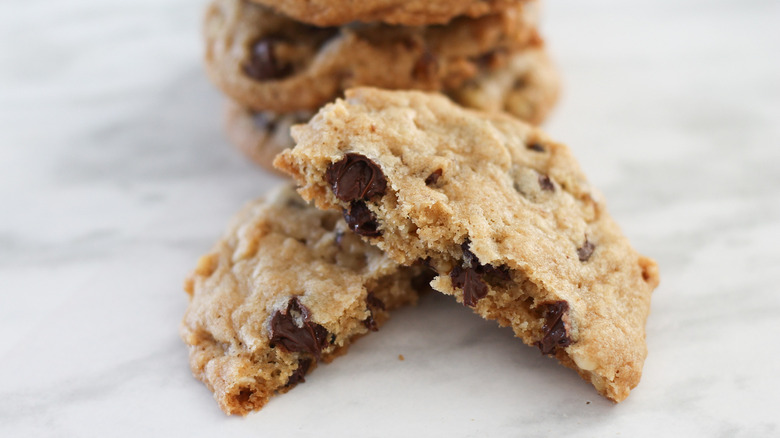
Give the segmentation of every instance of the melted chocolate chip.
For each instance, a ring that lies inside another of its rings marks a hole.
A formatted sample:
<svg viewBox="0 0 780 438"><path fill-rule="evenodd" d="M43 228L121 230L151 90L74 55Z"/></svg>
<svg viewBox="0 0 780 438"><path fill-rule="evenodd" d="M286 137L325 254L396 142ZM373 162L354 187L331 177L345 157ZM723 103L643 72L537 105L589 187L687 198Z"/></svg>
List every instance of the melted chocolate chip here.
<svg viewBox="0 0 780 438"><path fill-rule="evenodd" d="M386 310L386 308L383 302L372 293L370 291L367 295L367 305L370 307L382 310Z"/></svg>
<svg viewBox="0 0 780 438"><path fill-rule="evenodd" d="M368 293L366 301L367 307L368 312L369 310L369 315L367 319L363 321L364 325L371 331L377 331L378 327L376 322L374 318L374 310L385 310L385 306L383 302L374 296L373 293Z"/></svg>
<svg viewBox="0 0 780 438"><path fill-rule="evenodd" d="M538 152L542 153L546 151L545 147L542 144L535 142L528 145L527 144L527 149L537 152Z"/></svg>
<svg viewBox="0 0 780 438"><path fill-rule="evenodd" d="M592 254L595 248L595 245L589 241L588 242L587 237L582 247L577 249L578 258L582 263L588 260Z"/></svg>
<svg viewBox="0 0 780 438"><path fill-rule="evenodd" d="M275 38L263 38L255 42L252 47L249 60L244 64L243 69L246 74L251 77L258 80L268 80L281 78L290 74L292 70L291 65L280 65L274 54L274 46L279 41Z"/></svg>
<svg viewBox="0 0 780 438"><path fill-rule="evenodd" d="M504 280L510 280L509 268L504 265L496 267L490 264L485 265L480 262L477 256L470 251L470 240L467 239L461 246L463 253L463 267L473 267L477 273L484 276L489 275L497 277Z"/></svg>
<svg viewBox="0 0 780 438"><path fill-rule="evenodd" d="M308 371L313 361L309 358L303 358L298 360L298 367L292 374L289 378L287 383L286 383L285 387L289 387L305 382L304 376Z"/></svg>
<svg viewBox="0 0 780 438"><path fill-rule="evenodd" d="M545 314L544 316L546 320L543 326L543 339L536 344L544 355L554 355L558 348L564 348L569 346L572 342L569 336L566 324L563 318L570 308L566 301L556 301L554 302L545 303Z"/></svg>
<svg viewBox="0 0 780 438"><path fill-rule="evenodd" d="M484 273L483 275L485 280L490 284L492 284L510 281L511 277L508 267L504 265L497 267L489 264L483 266Z"/></svg>
<svg viewBox="0 0 780 438"><path fill-rule="evenodd" d="M350 203L349 210L344 210L343 213L345 221L352 231L359 235L369 237L377 237L381 235L381 233L378 229L379 225L376 217L373 212L369 209L364 202L354 201Z"/></svg>
<svg viewBox="0 0 780 438"><path fill-rule="evenodd" d="M479 299L484 298L487 294L487 283L493 284L511 280L508 267L504 265L498 267L488 264L484 265L479 262L478 258L474 253L470 251L470 242L468 239L460 245L463 252L463 261L461 266L457 266L451 271L450 276L452 280L453 286L463 289L464 297L464 304L468 306L473 307Z"/></svg>
<svg viewBox="0 0 780 438"><path fill-rule="evenodd" d="M425 183L427 186L436 185L443 172L442 169L437 169L437 170L433 172L425 179Z"/></svg>
<svg viewBox="0 0 780 438"><path fill-rule="evenodd" d="M277 311L271 319L271 344L280 346L290 352L302 352L312 354L319 359L321 355L321 351L324 347L328 333L326 329L317 323L311 322L309 310L301 304L298 298L294 297L289 300L286 309Z"/></svg>
<svg viewBox="0 0 780 438"><path fill-rule="evenodd" d="M543 174L539 174L538 181L541 189L544 190L550 191L554 191L555 189L554 185L548 175Z"/></svg>
<svg viewBox="0 0 780 438"><path fill-rule="evenodd" d="M487 285L483 282L481 276L474 268L470 267L463 268L457 265L450 273L453 286L463 289L463 302L465 306L474 307L478 301L486 296L488 291Z"/></svg>
<svg viewBox="0 0 780 438"><path fill-rule="evenodd" d="M330 184L334 194L341 201L350 202L356 200L368 200L376 196L384 195L387 185L386 179L380 167L375 163L363 155L352 153L348 153L339 161L331 164L326 172L326 180Z"/></svg>
<svg viewBox="0 0 780 438"><path fill-rule="evenodd" d="M371 331L378 331L378 327L373 314L373 310L369 309L369 316L364 320L363 321L364 326Z"/></svg>
<svg viewBox="0 0 780 438"><path fill-rule="evenodd" d="M437 76L438 70L438 62L436 56L428 50L425 50L415 63L412 71L412 75L416 80L427 81L433 80Z"/></svg>

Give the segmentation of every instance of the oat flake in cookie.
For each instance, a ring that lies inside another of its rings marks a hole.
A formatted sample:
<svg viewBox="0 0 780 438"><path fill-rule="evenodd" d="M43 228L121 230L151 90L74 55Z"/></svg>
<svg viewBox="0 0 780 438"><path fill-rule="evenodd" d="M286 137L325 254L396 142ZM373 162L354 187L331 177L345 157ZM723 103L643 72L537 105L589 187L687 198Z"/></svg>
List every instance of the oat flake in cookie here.
<svg viewBox="0 0 780 438"><path fill-rule="evenodd" d="M298 145L277 157L274 165L291 174L301 185L299 192L322 208L349 211L359 205L373 232L362 236L404 266L424 261L439 273L431 284L438 291L449 294L482 316L513 328L516 335L579 373L609 399L621 402L638 383L646 355L645 328L652 290L659 284L656 262L637 253L606 211L601 195L590 186L567 147L549 139L542 131L508 116L465 110L440 95L417 92L395 92L361 88L348 91L345 98L323 108L307 125L294 126L292 134ZM334 170L351 177L349 196L334 194L335 183L350 182L333 178Z"/></svg>
<svg viewBox="0 0 780 438"><path fill-rule="evenodd" d="M211 389L221 409L228 414L243 414L259 409L276 393L285 392L304 380L306 375L321 361L328 362L343 352L354 339L380 327L387 319L389 310L416 301L419 268L404 268L348 231L340 213L320 211L304 202L291 187L285 187L262 200L247 204L233 220L224 236L208 254L200 258L195 270L184 285L191 300L181 325L181 336L188 346L192 373Z"/></svg>

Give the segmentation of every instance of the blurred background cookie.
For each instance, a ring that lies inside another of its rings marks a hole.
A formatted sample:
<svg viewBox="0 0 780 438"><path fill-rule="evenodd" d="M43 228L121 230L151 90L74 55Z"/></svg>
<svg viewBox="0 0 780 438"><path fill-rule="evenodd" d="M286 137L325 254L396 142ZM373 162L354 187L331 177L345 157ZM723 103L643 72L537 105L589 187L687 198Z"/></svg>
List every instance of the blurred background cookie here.
<svg viewBox="0 0 780 438"><path fill-rule="evenodd" d="M559 91L559 77L545 50L541 48L532 48L509 55L504 67L497 69L484 68L476 77L459 88L446 91L451 98L464 105L474 108L489 111L506 111L525 121L536 124L541 123L549 113L556 102ZM307 122L314 113L310 111L298 111L286 113L277 113L270 111L254 111L233 101L229 101L226 106L224 124L228 139L232 143L254 162L269 170L277 172L272 165L274 157L280 152L294 145L288 129L294 124Z"/></svg>
<svg viewBox="0 0 780 438"><path fill-rule="evenodd" d="M272 8L299 21L321 26L341 25L355 21L366 22L382 22L390 24L409 25L442 24L459 15L476 17L505 9L520 2L516 0L364 0L352 1L330 0L251 0Z"/></svg>
<svg viewBox="0 0 780 438"><path fill-rule="evenodd" d="M517 3L506 9L477 18L459 17L444 25L410 27L355 23L341 27L319 28L301 23L274 12L270 9L244 0L215 0L207 9L205 21L206 71L218 88L235 101L253 110L282 112L313 110L341 95L344 89L356 86L371 86L390 89L417 89L431 91L453 90L480 74L486 58L495 58L496 54L513 52L540 42L537 32L538 1Z"/></svg>

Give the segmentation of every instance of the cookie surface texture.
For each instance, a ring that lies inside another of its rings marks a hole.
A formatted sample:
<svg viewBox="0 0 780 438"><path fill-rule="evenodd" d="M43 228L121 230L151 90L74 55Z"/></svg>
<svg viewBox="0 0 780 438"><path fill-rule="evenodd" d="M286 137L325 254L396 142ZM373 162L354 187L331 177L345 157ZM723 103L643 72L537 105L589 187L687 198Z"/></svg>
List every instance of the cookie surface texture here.
<svg viewBox="0 0 780 438"><path fill-rule="evenodd" d="M234 219L223 237L208 254L200 258L194 271L184 284L191 301L181 324L181 335L188 347L192 372L211 389L221 409L228 414L243 414L262 408L271 396L291 389L322 361L327 362L343 352L354 339L378 328L388 318L388 310L416 301L417 294L411 284L416 269L403 268L349 232L339 213L320 211L304 202L291 187L285 187L263 200L247 204Z"/></svg>
<svg viewBox="0 0 780 438"><path fill-rule="evenodd" d="M646 354L645 325L649 313L651 293L659 281L656 262L637 253L606 211L602 197L589 183L567 147L548 138L542 131L508 116L465 110L439 94L416 92L395 92L363 88L348 91L345 98L323 108L307 125L294 126L292 134L297 146L277 157L274 165L291 174L301 186L298 192L321 208L344 210L358 233L404 266L423 261L439 273L431 285L487 318L512 327L517 337L572 368L610 400L622 401L639 382Z"/></svg>
<svg viewBox="0 0 780 438"><path fill-rule="evenodd" d="M515 0L354 0L350 1L328 0L252 0L271 7L297 20L320 26L343 25L354 21L369 22L380 22L412 26L430 24L443 24L460 15L475 17L502 10L519 2Z"/></svg>

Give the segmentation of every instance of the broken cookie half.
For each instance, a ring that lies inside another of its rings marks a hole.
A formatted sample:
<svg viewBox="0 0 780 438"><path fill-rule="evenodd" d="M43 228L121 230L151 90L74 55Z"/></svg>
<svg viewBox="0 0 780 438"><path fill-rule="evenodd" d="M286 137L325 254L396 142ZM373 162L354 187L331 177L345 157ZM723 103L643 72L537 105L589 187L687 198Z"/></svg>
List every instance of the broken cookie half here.
<svg viewBox="0 0 780 438"><path fill-rule="evenodd" d="M184 285L191 300L181 325L181 336L189 348L190 364L194 375L208 386L222 410L229 414L243 414L259 409L276 393L285 392L303 380L319 361L329 362L358 337L378 328L387 319L389 310L417 301L416 287L422 267L404 268L348 231L340 213L322 211L307 205L289 185L278 190L265 199L248 203L234 219L226 232L210 253L200 258L195 270Z"/></svg>
<svg viewBox="0 0 780 438"><path fill-rule="evenodd" d="M301 186L298 192L321 208L341 210L349 228L402 265L409 266L423 262L438 273L431 285L437 290L452 296L484 317L512 327L518 337L575 370L609 399L621 402L638 383L646 355L645 324L649 312L651 291L659 284L656 262L637 253L606 211L601 195L590 186L567 147L551 140L542 131L508 116L465 110L440 95L417 92L393 92L361 87L346 92L346 99L327 105L306 125L294 126L292 134L298 145L276 157L275 165L295 178Z"/></svg>

